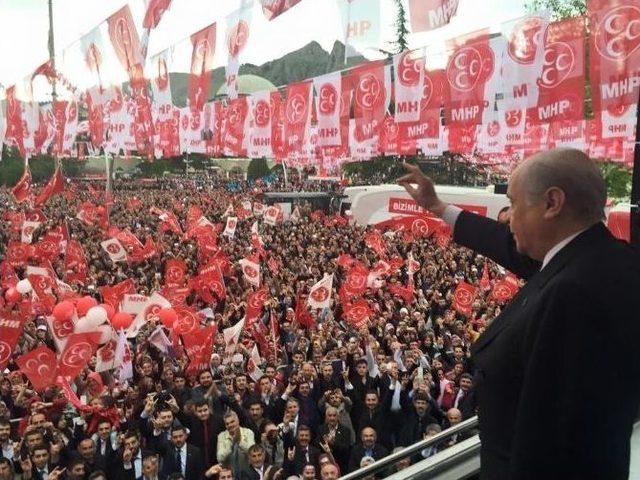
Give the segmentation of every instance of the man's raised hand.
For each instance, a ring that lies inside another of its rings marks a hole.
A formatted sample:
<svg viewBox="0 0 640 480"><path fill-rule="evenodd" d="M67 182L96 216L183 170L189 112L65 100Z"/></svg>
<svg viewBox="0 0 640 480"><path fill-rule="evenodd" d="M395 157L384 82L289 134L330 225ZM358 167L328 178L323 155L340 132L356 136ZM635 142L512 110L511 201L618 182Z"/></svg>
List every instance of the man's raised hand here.
<svg viewBox="0 0 640 480"><path fill-rule="evenodd" d="M422 173L418 166L403 162L403 166L408 173L397 180L398 184L402 185L415 201L422 207L430 211L439 217L443 214L446 204L439 199L435 191L434 185L431 179Z"/></svg>

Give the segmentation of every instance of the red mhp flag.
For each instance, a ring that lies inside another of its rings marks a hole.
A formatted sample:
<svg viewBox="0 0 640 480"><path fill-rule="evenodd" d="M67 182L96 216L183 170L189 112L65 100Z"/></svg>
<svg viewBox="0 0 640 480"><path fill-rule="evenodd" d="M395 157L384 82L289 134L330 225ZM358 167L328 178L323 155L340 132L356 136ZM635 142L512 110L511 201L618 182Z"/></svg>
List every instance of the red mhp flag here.
<svg viewBox="0 0 640 480"><path fill-rule="evenodd" d="M446 69L446 75L449 86L449 108L445 109L447 124L454 126L463 126L476 125L482 123L482 118L485 108L485 88L499 66L496 62L497 52L493 51L487 35L483 34L471 39L464 37L452 40L450 47L454 49L449 59Z"/></svg>
<svg viewBox="0 0 640 480"><path fill-rule="evenodd" d="M358 329L364 326L373 313L368 303L365 299L361 298L353 303L344 305L343 316L352 327Z"/></svg>
<svg viewBox="0 0 640 480"><path fill-rule="evenodd" d="M276 225L280 211L280 207L273 205L267 208L263 216L264 223L274 226Z"/></svg>
<svg viewBox="0 0 640 480"><path fill-rule="evenodd" d="M333 274L325 275L322 279L312 286L307 301L311 308L318 309L329 308L331 299L333 283Z"/></svg>
<svg viewBox="0 0 640 480"><path fill-rule="evenodd" d="M19 242L14 241L10 241L7 248L6 253L6 258L10 265L15 268L21 267L25 265L27 261L33 254L33 247L29 245Z"/></svg>
<svg viewBox="0 0 640 480"><path fill-rule="evenodd" d="M458 0L409 0L409 9L412 32L422 32L436 29L448 24L453 16L457 14Z"/></svg>
<svg viewBox="0 0 640 480"><path fill-rule="evenodd" d="M116 238L112 238L99 243L103 249L109 256L109 257L114 264L118 262L127 260L127 255L126 251L120 242Z"/></svg>
<svg viewBox="0 0 640 480"><path fill-rule="evenodd" d="M363 294L367 288L367 279L370 272L364 265L358 262L348 272L345 282L343 283L343 287L346 294L350 296L357 296Z"/></svg>
<svg viewBox="0 0 640 480"><path fill-rule="evenodd" d="M183 233L177 218L173 212L162 212L159 216L160 221L161 219L160 230L162 232L171 231L179 235L183 235Z"/></svg>
<svg viewBox="0 0 640 480"><path fill-rule="evenodd" d="M43 345L27 353L22 355L16 359L16 364L20 367L20 371L26 375L36 391L41 391L54 383L56 376L56 354L51 350Z"/></svg>
<svg viewBox="0 0 640 480"><path fill-rule="evenodd" d="M590 76L594 89L592 96L594 111L613 110L618 107L637 103L640 80L637 75L640 64L640 36L637 31L640 20L640 0L589 0L588 6L591 32L590 39Z"/></svg>
<svg viewBox="0 0 640 480"><path fill-rule="evenodd" d="M19 328L13 328L4 325L0 325L0 369L4 369L6 365L12 357L17 341L23 331Z"/></svg>
<svg viewBox="0 0 640 480"><path fill-rule="evenodd" d="M174 306L174 308L179 318L174 323L172 329L174 334L179 335L186 335L190 334L196 330L201 322L198 314L193 307L184 305Z"/></svg>
<svg viewBox="0 0 640 480"><path fill-rule="evenodd" d="M25 212L25 221L40 222L46 222L47 218L44 214L41 209L38 208Z"/></svg>
<svg viewBox="0 0 640 480"><path fill-rule="evenodd" d="M134 71L134 66L143 64L143 61L140 41L129 6L127 4L107 19L109 35L112 44L116 53L117 57L125 71L131 76Z"/></svg>
<svg viewBox="0 0 640 480"><path fill-rule="evenodd" d="M232 238L235 236L235 232L237 227L237 223L238 221L237 217L228 217L226 222L225 229L224 228L223 234Z"/></svg>
<svg viewBox="0 0 640 480"><path fill-rule="evenodd" d="M190 107L198 111L202 111L209 94L210 75L213 68L213 61L216 44L216 24L214 23L190 36L193 48L192 47L191 65L189 81L188 99Z"/></svg>
<svg viewBox="0 0 640 480"><path fill-rule="evenodd" d="M58 367L57 374L64 377L74 378L85 368L92 357L99 342L101 333L97 332L88 332L84 333L76 333L68 337L66 343L64 351L62 352L58 361Z"/></svg>
<svg viewBox="0 0 640 480"><path fill-rule="evenodd" d="M31 185L32 179L30 170L27 165L22 176L18 182L12 189L12 193L17 203L21 203L25 201L30 196L31 190Z"/></svg>
<svg viewBox="0 0 640 480"><path fill-rule="evenodd" d="M251 285L258 287L260 286L260 266L257 259L251 258L244 258L239 261L245 278Z"/></svg>
<svg viewBox="0 0 640 480"><path fill-rule="evenodd" d="M264 286L258 290L252 292L248 295L247 300L247 307L245 315L246 319L246 327L250 328L255 320L257 320L262 312L265 303L268 299L268 289Z"/></svg>
<svg viewBox="0 0 640 480"><path fill-rule="evenodd" d="M389 292L402 298L404 302L408 305L412 303L415 297L415 291L413 283L410 283L406 286L399 283L390 283L388 287Z"/></svg>
<svg viewBox="0 0 640 480"><path fill-rule="evenodd" d="M488 262L485 262L481 279L480 280L480 288L484 291L488 291L491 287L490 279L489 275Z"/></svg>
<svg viewBox="0 0 640 480"><path fill-rule="evenodd" d="M245 141L245 134L248 129L249 110L248 97L240 97L234 99L229 102L226 113L225 133L223 139L223 147L232 155L240 156L246 154Z"/></svg>
<svg viewBox="0 0 640 480"><path fill-rule="evenodd" d="M55 284L54 279L49 276L43 275L31 274L27 276L32 286L33 290L37 297L37 305L41 313L50 314L52 311L56 303L56 298L53 293L53 289Z"/></svg>
<svg viewBox="0 0 640 480"><path fill-rule="evenodd" d="M306 328L310 328L315 326L315 321L311 315L307 307L307 295L302 294L298 294L296 298L295 315L296 321L302 326Z"/></svg>
<svg viewBox="0 0 640 480"><path fill-rule="evenodd" d="M276 275L279 271L279 265L280 267L278 260L274 257L269 257L267 261L267 265L273 275Z"/></svg>
<svg viewBox="0 0 640 480"><path fill-rule="evenodd" d="M383 61L375 61L355 68L350 75L353 83L354 97L354 114L356 129L355 137L362 141L373 138L378 132L385 116L387 93L385 83L385 66Z"/></svg>
<svg viewBox="0 0 640 480"><path fill-rule="evenodd" d="M343 253L336 259L337 265L344 269L348 269L355 261L349 254L345 254Z"/></svg>
<svg viewBox="0 0 640 480"><path fill-rule="evenodd" d="M365 239L365 244L370 248L376 252L380 257L386 257L386 245L383 238L379 231L374 230L366 234Z"/></svg>
<svg viewBox="0 0 640 480"><path fill-rule="evenodd" d="M539 98L534 117L535 122L549 122L561 120L579 120L583 118L585 85L584 80L585 73L584 54L584 47L585 21L584 17L577 17L551 23L548 28L546 37L543 66L537 82L539 89Z"/></svg>
<svg viewBox="0 0 640 480"><path fill-rule="evenodd" d="M200 371L208 368L209 362L213 347L213 341L217 332L217 326L213 324L206 327L201 327L193 331L188 335L183 335L182 338L186 353L189 359L189 364L188 371Z"/></svg>
<svg viewBox="0 0 640 480"><path fill-rule="evenodd" d="M443 221L428 214L420 214L422 215L400 216L394 217L388 220L379 223L375 225L375 228L382 230L389 228L401 232L410 232L414 238L428 237L435 233L444 223Z"/></svg>
<svg viewBox="0 0 640 480"><path fill-rule="evenodd" d="M490 299L503 303L508 301L512 299L517 293L519 289L518 281L516 277L512 275L507 275L506 277L499 281L495 283L490 295Z"/></svg>
<svg viewBox="0 0 640 480"><path fill-rule="evenodd" d="M222 299L226 298L226 288L223 276L218 265L210 262L207 266L200 270L199 275L191 279L189 284L204 301L208 303L217 303Z"/></svg>
<svg viewBox="0 0 640 480"><path fill-rule="evenodd" d="M285 148L288 153L300 152L305 143L306 135L309 129L311 114L311 81L305 81L287 85L287 98L284 110L284 134Z"/></svg>
<svg viewBox="0 0 640 480"><path fill-rule="evenodd" d="M187 273L187 267L185 262L181 259L166 259L164 267L164 284L169 287L180 287L185 284Z"/></svg>
<svg viewBox="0 0 640 480"><path fill-rule="evenodd" d="M342 144L340 116L341 110L342 77L340 72L335 72L313 79L316 92L316 101L315 108L317 117L318 139L317 145L322 146L336 146Z"/></svg>
<svg viewBox="0 0 640 480"><path fill-rule="evenodd" d="M407 273L409 277L409 281L412 282L413 280L413 275L420 270L420 263L414 259L413 254L414 253L410 251L407 256Z"/></svg>
<svg viewBox="0 0 640 480"><path fill-rule="evenodd" d="M415 122L419 120L421 115L421 105L424 88L425 66L425 51L423 49L414 51L406 51L394 57L394 68L396 73L395 92L395 122L399 123L404 122Z"/></svg>
<svg viewBox="0 0 640 480"><path fill-rule="evenodd" d="M15 287L19 279L12 266L7 260L0 262L0 287L4 289Z"/></svg>
<svg viewBox="0 0 640 480"><path fill-rule="evenodd" d="M454 293L453 306L455 310L469 318L472 312L472 305L476 295L476 287L464 281L460 281Z"/></svg>
<svg viewBox="0 0 640 480"><path fill-rule="evenodd" d="M143 21L143 28L148 29L153 29L157 27L163 15L169 8L171 4L171 0L149 0L147 4Z"/></svg>
<svg viewBox="0 0 640 480"><path fill-rule="evenodd" d="M186 221L186 226L187 234L189 234L191 230L198 226L198 221L203 217L203 213L199 206L195 205L190 205L187 212Z"/></svg>
<svg viewBox="0 0 640 480"><path fill-rule="evenodd" d="M68 319L60 320L53 316L47 316L47 321L49 325L49 328L55 342L58 351L62 351L65 347L67 338L74 333L75 325L72 318Z"/></svg>
<svg viewBox="0 0 640 480"><path fill-rule="evenodd" d="M271 21L291 8L297 5L301 0L260 0L262 7L263 12L267 20Z"/></svg>
<svg viewBox="0 0 640 480"><path fill-rule="evenodd" d="M36 198L34 204L37 206L42 205L48 201L51 197L58 193L63 192L64 188L64 181L61 170L60 166L58 165L53 175L49 181L45 186L41 192Z"/></svg>
<svg viewBox="0 0 640 480"><path fill-rule="evenodd" d="M191 287L163 287L159 293L169 301L173 306L180 305L185 303L187 298L191 293Z"/></svg>
<svg viewBox="0 0 640 480"><path fill-rule="evenodd" d="M117 310L121 301L125 294L136 294L135 284L132 279L128 279L112 286L107 286L99 287L98 289L103 298L103 302L108 304Z"/></svg>
<svg viewBox="0 0 640 480"><path fill-rule="evenodd" d="M101 205L99 206L95 206L89 202L83 202L79 207L76 217L89 226L98 226L104 229L107 225L107 213L105 207Z"/></svg>
<svg viewBox="0 0 640 480"><path fill-rule="evenodd" d="M109 230L108 234L109 234L120 242L120 243L128 252L132 252L143 247L143 245L140 241L129 229L119 230L116 228Z"/></svg>

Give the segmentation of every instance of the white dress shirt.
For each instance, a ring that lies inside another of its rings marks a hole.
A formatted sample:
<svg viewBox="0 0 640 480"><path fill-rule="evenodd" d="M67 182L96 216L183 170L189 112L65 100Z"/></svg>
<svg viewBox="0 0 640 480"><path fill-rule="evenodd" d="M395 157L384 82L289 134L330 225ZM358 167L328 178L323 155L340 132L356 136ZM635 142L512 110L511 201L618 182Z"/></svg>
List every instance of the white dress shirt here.
<svg viewBox="0 0 640 480"><path fill-rule="evenodd" d="M186 475L187 452L187 444L185 443L180 449L181 467L181 471L183 475Z"/></svg>
<svg viewBox="0 0 640 480"><path fill-rule="evenodd" d="M142 475L142 455L140 449L136 456L132 458L132 462L128 463L124 463L124 469L127 470L134 468L135 474L135 478L140 478Z"/></svg>

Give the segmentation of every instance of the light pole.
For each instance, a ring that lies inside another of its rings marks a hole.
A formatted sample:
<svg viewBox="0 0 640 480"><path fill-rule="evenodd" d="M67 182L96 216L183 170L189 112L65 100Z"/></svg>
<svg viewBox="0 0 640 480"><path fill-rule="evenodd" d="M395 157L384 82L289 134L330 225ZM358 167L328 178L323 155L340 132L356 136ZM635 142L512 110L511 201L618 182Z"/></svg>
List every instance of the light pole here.
<svg viewBox="0 0 640 480"><path fill-rule="evenodd" d="M49 24L49 28L48 45L50 61L53 72L56 72L55 55L54 28L53 25L53 0L48 0ZM56 82L56 75L54 75L52 79L52 99L54 103L57 99Z"/></svg>

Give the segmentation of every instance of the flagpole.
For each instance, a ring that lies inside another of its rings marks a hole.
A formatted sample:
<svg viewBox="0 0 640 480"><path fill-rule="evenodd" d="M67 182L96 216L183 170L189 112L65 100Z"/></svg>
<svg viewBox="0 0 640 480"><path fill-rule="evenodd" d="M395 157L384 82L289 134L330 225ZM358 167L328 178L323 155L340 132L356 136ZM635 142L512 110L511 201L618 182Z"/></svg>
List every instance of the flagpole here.
<svg viewBox="0 0 640 480"><path fill-rule="evenodd" d="M346 0L347 2L347 19L345 32L344 39L344 64L346 67L348 58L347 48L348 44L349 32L351 17L351 0Z"/></svg>
<svg viewBox="0 0 640 480"><path fill-rule="evenodd" d="M112 187L111 184L111 174L109 162L109 155L106 151L104 154L105 164L106 177L106 182L105 189L106 187L105 196L105 205L107 216L107 225L109 225L110 221L111 192Z"/></svg>
<svg viewBox="0 0 640 480"><path fill-rule="evenodd" d="M48 0L49 26L48 46L51 65L54 73L56 69L55 58L54 26L53 17L53 0ZM55 74L51 80L52 84L52 101L55 103L57 99L56 83L56 79Z"/></svg>

